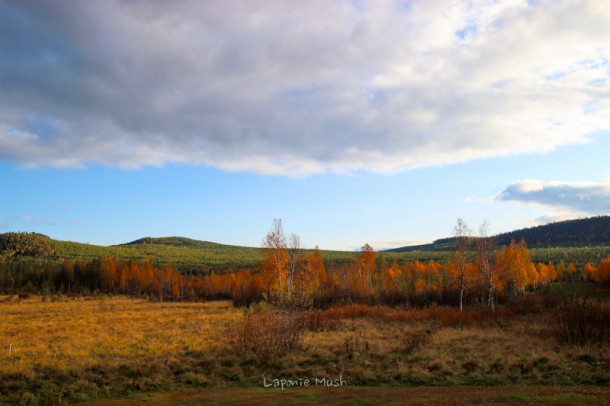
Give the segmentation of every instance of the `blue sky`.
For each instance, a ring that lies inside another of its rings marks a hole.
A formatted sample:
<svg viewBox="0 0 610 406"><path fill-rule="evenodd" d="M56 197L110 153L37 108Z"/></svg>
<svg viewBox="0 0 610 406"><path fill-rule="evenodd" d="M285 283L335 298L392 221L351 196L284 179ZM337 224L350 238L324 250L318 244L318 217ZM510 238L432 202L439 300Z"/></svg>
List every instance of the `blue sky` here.
<svg viewBox="0 0 610 406"><path fill-rule="evenodd" d="M247 2L157 2L95 1L78 3L0 0L0 231L37 231L58 239L105 245L127 242L145 236L181 236L236 245L258 246L275 218L282 218L287 232L299 234L307 247L352 250L367 242L379 249L427 242L450 235L458 216L475 229L486 218L495 233L557 220L610 213L610 29L610 12L601 1L477 1Z"/></svg>

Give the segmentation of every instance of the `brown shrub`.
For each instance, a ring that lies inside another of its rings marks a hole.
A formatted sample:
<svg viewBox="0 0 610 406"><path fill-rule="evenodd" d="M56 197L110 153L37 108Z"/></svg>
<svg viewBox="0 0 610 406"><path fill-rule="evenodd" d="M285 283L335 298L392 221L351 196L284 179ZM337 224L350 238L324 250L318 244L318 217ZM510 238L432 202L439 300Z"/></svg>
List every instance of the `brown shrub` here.
<svg viewBox="0 0 610 406"><path fill-rule="evenodd" d="M268 306L258 306L260 307L246 309L243 319L237 323L232 339L234 345L238 350L247 351L262 357L283 356L297 349L302 343L305 324L303 314L294 310L278 309Z"/></svg>
<svg viewBox="0 0 610 406"><path fill-rule="evenodd" d="M556 338L562 343L574 345L607 344L610 340L610 302L606 301L575 297L570 299L565 299L555 306L550 312L550 322L551 330Z"/></svg>

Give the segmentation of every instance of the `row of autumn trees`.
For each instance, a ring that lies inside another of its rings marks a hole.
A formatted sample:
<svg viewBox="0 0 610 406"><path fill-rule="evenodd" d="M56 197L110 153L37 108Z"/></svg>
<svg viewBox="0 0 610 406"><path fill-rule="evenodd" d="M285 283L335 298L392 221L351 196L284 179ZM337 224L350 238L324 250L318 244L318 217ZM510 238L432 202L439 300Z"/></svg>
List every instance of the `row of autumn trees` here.
<svg viewBox="0 0 610 406"><path fill-rule="evenodd" d="M158 267L148 262L120 262L108 256L93 261L73 263L69 261L59 264L0 261L0 293L92 294L96 292L150 297L160 301L169 300L195 300L232 299L236 305L244 305L264 299L281 306L300 307L324 307L341 302L377 303L423 306L433 303L452 305L461 308L470 303L484 303L493 310L499 302L507 303L527 290L535 289L557 280L589 280L607 283L610 279L610 257L597 266L588 263L579 269L573 264L533 264L523 241L498 248L487 235L487 226L482 226L478 237L472 237L470 230L464 221L458 220L454 230L455 244L448 261L409 262L387 261L382 253L377 253L367 243L350 261L333 265L325 264L319 249L305 251L297 234L285 236L281 220L276 219L262 243L267 258L255 269L202 276L181 274L170 265Z"/></svg>
<svg viewBox="0 0 610 406"><path fill-rule="evenodd" d="M308 254L300 248L300 240L295 234L285 237L281 220L275 219L271 230L262 242L267 253L260 276L247 275L246 282L239 291L233 293L233 298L240 303L257 300L248 284L262 285L265 298L280 305L322 307L338 302L378 303L423 306L435 303L454 305L462 309L465 304L484 303L493 311L498 301L507 303L527 290L532 290L558 280L569 281L583 280L610 281L610 257L597 267L587 263L579 272L574 264L533 264L524 242L512 242L508 246L498 247L488 233L488 226L486 222L479 228L479 236L473 238L470 228L459 218L454 229L455 244L447 262L427 261L400 262L396 259L389 263L382 254L377 253L366 243L352 261L327 269L317 248Z"/></svg>

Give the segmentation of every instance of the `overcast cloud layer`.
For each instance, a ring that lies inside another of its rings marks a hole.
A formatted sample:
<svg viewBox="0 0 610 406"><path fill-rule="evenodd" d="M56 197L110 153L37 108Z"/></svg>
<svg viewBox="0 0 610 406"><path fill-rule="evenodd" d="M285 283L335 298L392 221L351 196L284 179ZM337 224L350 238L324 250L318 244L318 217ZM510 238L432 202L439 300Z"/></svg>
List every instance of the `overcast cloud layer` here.
<svg viewBox="0 0 610 406"><path fill-rule="evenodd" d="M0 1L0 158L31 166L82 166L90 163L131 168L173 162L211 165L222 169L293 175L360 170L387 172L493 156L548 151L558 146L586 141L589 133L610 128L610 9L606 1L390 1L185 1L130 1L110 0L72 1Z"/></svg>

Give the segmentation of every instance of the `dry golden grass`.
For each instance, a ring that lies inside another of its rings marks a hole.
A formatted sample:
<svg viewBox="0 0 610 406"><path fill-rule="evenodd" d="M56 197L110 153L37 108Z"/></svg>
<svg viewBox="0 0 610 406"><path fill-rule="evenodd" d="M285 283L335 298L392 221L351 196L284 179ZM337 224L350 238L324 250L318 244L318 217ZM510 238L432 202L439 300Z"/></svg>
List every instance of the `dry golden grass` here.
<svg viewBox="0 0 610 406"><path fill-rule="evenodd" d="M39 389L43 381L51 379L59 386L65 386L72 390L74 385L86 387L94 380L95 387L91 396L98 396L101 388L112 394L117 381L122 381L131 389L140 389L147 382L144 378L160 383L168 381L167 376L177 375L175 370L191 354L214 354L223 350L226 343L224 339L226 325L241 317L241 313L227 302L193 303L156 303L122 297L81 298L50 300L35 297L21 301L4 299L0 306L0 373L5 379L0 388L4 395ZM133 376L133 381L124 378Z"/></svg>
<svg viewBox="0 0 610 406"><path fill-rule="evenodd" d="M239 316L240 312L225 302L195 303L157 303L120 297L93 299L89 298L65 299L57 301L42 301L40 296L22 301L0 305L0 346L5 350L0 359L0 370L26 369L33 365L61 368L84 367L102 361L118 363L141 357L178 354L186 350L203 351L217 350L223 345L221 325ZM11 347L11 356L7 354Z"/></svg>
<svg viewBox="0 0 610 406"><path fill-rule="evenodd" d="M332 360L332 364L355 384L387 383L391 384L474 385L536 384L545 385L597 385L606 386L610 381L610 346L604 345L586 348L560 345L549 332L543 317L529 315L513 317L509 322L484 326L452 327L442 326L438 321L390 322L372 318L363 318L345 321L339 330L311 333L305 337L306 356L321 359Z"/></svg>
<svg viewBox="0 0 610 406"><path fill-rule="evenodd" d="M121 297L43 299L36 297L21 301L0 297L0 402L36 404L42 397L74 401L105 397L121 397L133 392L167 390L214 385L262 386L263 378L296 378L337 377L341 374L350 386L371 385L590 385L603 387L610 384L610 349L608 345L581 347L563 345L553 337L544 314L506 314L500 318L480 318L477 310L466 316L456 316L452 309L403 310L377 307L331 310L332 323L319 323L320 313L311 329L304 332L302 345L286 355L261 355L253 351L233 348L234 334L243 326L244 312L231 306L229 302L189 303L157 303Z"/></svg>

